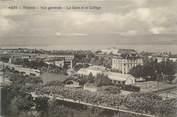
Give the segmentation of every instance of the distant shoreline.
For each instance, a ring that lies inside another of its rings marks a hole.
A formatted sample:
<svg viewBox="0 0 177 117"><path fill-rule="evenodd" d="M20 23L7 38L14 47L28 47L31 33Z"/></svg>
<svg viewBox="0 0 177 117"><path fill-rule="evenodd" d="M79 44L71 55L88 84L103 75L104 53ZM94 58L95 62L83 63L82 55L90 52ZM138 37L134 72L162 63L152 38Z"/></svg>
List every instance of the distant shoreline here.
<svg viewBox="0 0 177 117"><path fill-rule="evenodd" d="M177 54L177 45L148 45L142 44L144 45L52 45L46 46L48 45L40 46L0 46L1 49L10 49L21 48L36 49L53 50L102 50L110 48L125 49L134 49L138 51L139 52L145 51L152 52L171 52L175 54Z"/></svg>

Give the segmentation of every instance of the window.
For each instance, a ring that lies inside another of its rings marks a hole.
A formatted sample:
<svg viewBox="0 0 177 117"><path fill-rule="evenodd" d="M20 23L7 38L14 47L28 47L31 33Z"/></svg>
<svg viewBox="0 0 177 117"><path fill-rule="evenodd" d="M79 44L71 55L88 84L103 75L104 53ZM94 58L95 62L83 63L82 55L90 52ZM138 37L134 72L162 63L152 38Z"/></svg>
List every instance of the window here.
<svg viewBox="0 0 177 117"><path fill-rule="evenodd" d="M116 81L114 81L114 84L116 84Z"/></svg>
<svg viewBox="0 0 177 117"><path fill-rule="evenodd" d="M114 80L112 80L113 85L114 84Z"/></svg>

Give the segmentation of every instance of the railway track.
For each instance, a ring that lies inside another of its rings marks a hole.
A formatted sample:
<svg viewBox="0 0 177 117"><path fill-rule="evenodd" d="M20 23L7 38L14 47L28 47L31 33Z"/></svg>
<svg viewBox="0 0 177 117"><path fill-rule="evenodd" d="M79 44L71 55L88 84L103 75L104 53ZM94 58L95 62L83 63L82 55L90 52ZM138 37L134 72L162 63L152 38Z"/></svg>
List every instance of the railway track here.
<svg viewBox="0 0 177 117"><path fill-rule="evenodd" d="M90 104L92 103L87 103L82 101L76 100L76 101L72 99L65 98L61 96L60 97L56 97L57 101L58 100L64 101L72 103L81 104L83 105L95 107L109 110L120 112L127 113L135 115L140 115L146 117L156 117L158 116L148 114L140 113L128 110L118 109L119 108L109 107L100 105ZM46 97L50 99L52 99L55 97L48 95L38 95L33 92L31 93L27 93L29 94L33 97L35 98L39 97L43 96L41 97Z"/></svg>
<svg viewBox="0 0 177 117"><path fill-rule="evenodd" d="M162 93L167 92L172 90L177 89L177 86L175 86L167 88L154 91L151 93Z"/></svg>

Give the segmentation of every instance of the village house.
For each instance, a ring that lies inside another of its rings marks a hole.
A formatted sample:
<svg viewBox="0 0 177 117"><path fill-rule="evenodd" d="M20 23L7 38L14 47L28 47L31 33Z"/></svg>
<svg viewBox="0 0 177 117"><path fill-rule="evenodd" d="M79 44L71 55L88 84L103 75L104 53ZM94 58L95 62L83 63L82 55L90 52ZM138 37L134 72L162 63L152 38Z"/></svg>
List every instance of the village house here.
<svg viewBox="0 0 177 117"><path fill-rule="evenodd" d="M79 82L79 81L74 80L70 79L68 79L64 81L64 85L65 87L74 88L81 88L81 86Z"/></svg>

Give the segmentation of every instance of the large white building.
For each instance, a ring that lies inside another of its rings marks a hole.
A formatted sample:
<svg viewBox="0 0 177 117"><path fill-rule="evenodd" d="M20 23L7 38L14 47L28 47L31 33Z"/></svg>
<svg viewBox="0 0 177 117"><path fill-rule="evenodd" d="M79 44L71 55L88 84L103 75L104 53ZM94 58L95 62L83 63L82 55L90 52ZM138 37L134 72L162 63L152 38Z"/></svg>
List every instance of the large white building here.
<svg viewBox="0 0 177 117"><path fill-rule="evenodd" d="M81 75L88 76L91 72L93 76L96 76L98 74L103 74L107 76L108 76L108 77L112 82L114 84L123 84L130 85L135 83L135 79L132 75L128 74L117 73L108 71L103 67L95 66L90 66L92 67L84 68L80 69L77 73L79 75Z"/></svg>
<svg viewBox="0 0 177 117"><path fill-rule="evenodd" d="M112 58L112 69L115 70L116 70L124 74L130 73L129 72L132 68L137 66L138 65L142 65L143 64L143 60L140 58L132 59L128 58L130 59L126 58L123 58L116 57Z"/></svg>
<svg viewBox="0 0 177 117"><path fill-rule="evenodd" d="M120 72L121 73L125 74L129 73L129 72L132 68L137 66L138 65L142 65L143 63L143 62L142 58L138 55L136 51L131 49L121 49L118 51L118 55L117 55L112 58L112 70L115 70Z"/></svg>

